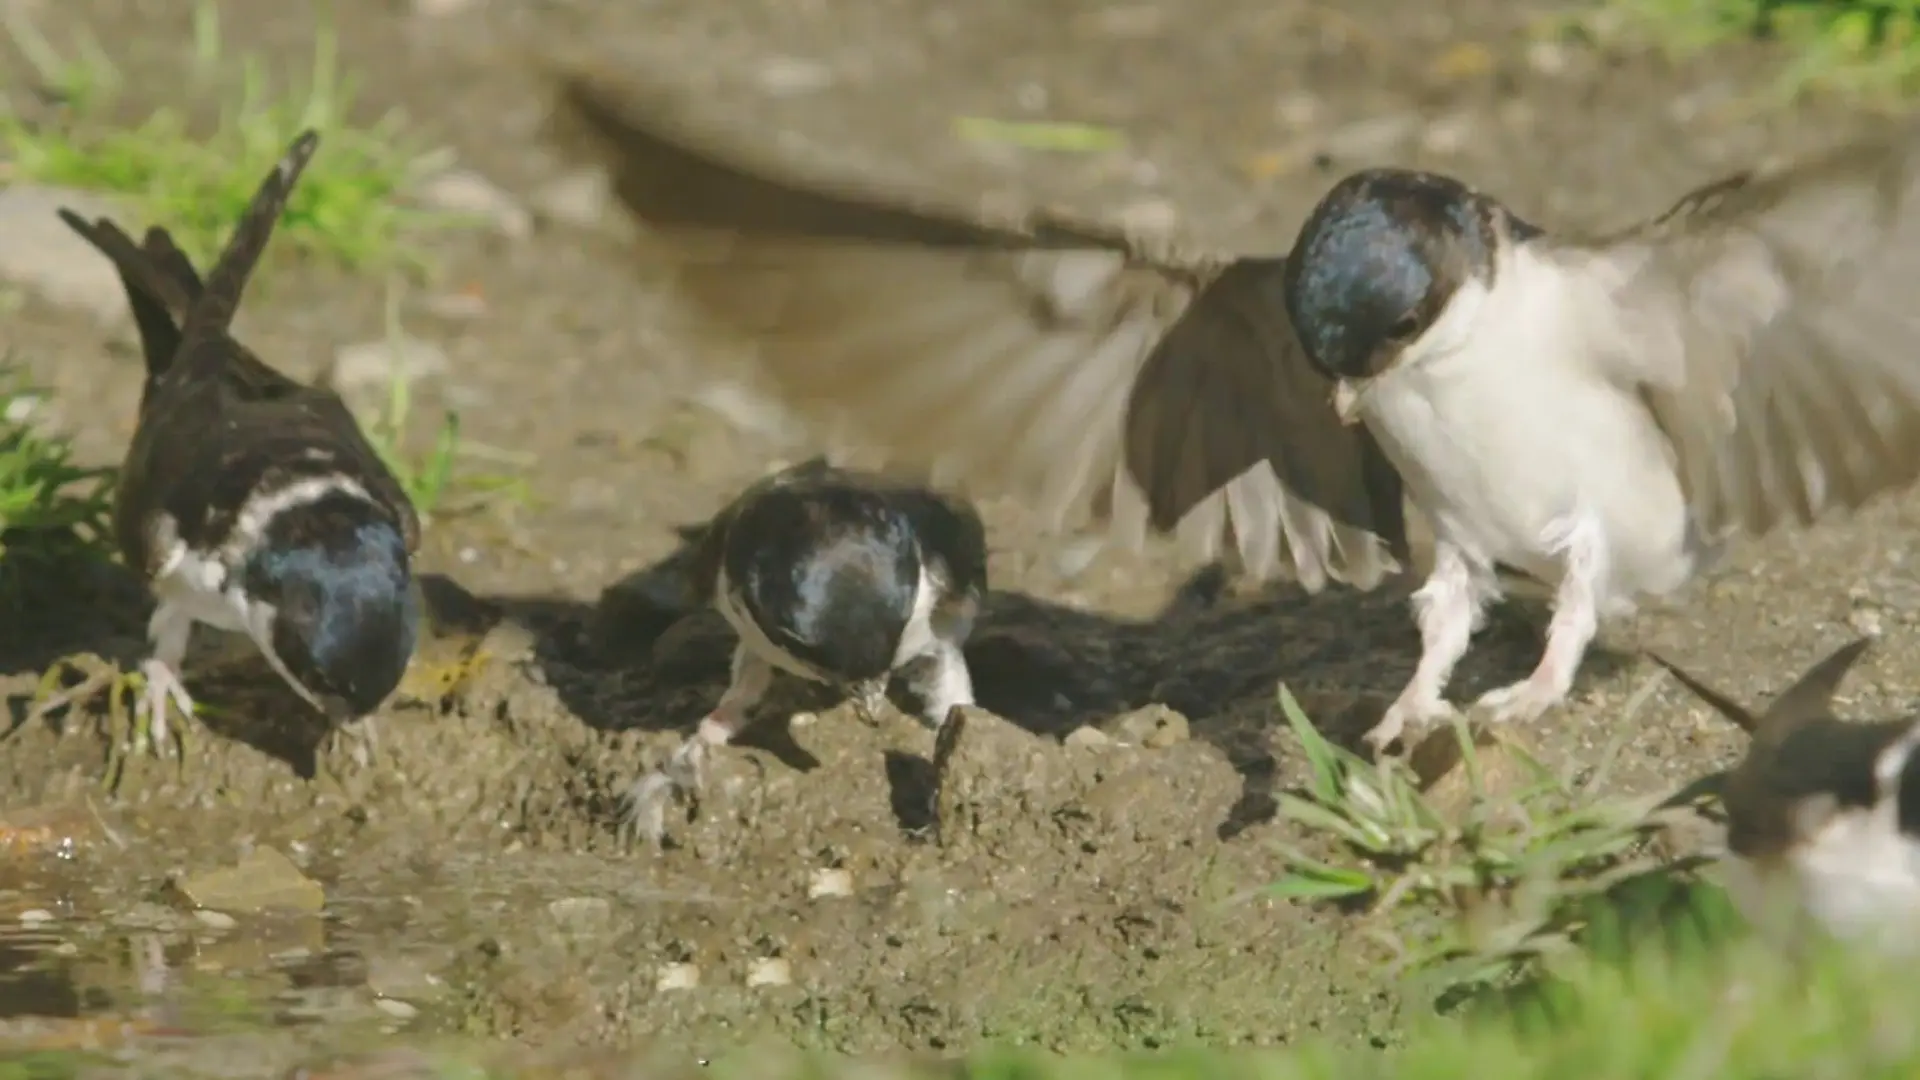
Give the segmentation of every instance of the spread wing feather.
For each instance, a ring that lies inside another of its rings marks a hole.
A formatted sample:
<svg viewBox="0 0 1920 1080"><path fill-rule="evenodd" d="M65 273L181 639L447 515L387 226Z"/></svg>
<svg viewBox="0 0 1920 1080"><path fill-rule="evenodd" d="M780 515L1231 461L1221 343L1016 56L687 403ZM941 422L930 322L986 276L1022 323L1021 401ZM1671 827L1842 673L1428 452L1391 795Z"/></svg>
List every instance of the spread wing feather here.
<svg viewBox="0 0 1920 1080"><path fill-rule="evenodd" d="M1878 494L1920 480L1920 196L1920 126L1907 126L1886 137L1854 144L1776 171L1736 175L1700 189L1651 222L1598 242L1563 245L1558 252L1596 285L1582 332L1592 361L1614 378L1642 392L1671 441L1695 520L1708 535L1762 534L1784 523L1806 524L1831 511L1856 509Z"/></svg>
<svg viewBox="0 0 1920 1080"><path fill-rule="evenodd" d="M1406 558L1400 481L1366 431L1337 423L1326 384L1306 365L1279 299L1281 260L1182 253L1098 224L1041 209L988 221L906 194L877 192L843 181L804 178L702 134L668 101L581 75L560 74L560 131L610 167L617 196L671 250L680 293L720 331L750 343L779 396L824 432L850 433L883 449L895 463L926 469L941 483L1023 496L1055 528L1102 515L1123 538L1137 540L1146 528L1177 533L1190 549L1211 556L1229 542L1247 571L1262 578L1285 569L1313 590L1332 578L1369 587Z"/></svg>

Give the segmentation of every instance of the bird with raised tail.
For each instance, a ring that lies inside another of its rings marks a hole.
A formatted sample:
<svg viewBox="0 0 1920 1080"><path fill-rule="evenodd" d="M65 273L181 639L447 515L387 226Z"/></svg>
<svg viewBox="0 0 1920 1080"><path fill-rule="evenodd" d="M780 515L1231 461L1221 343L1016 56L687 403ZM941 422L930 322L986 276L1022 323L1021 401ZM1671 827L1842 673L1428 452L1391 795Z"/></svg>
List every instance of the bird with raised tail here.
<svg viewBox="0 0 1920 1080"><path fill-rule="evenodd" d="M1594 239L1552 235L1456 178L1377 168L1341 179L1313 209L1287 254L1185 253L1041 211L983 222L933 202L827 177L799 177L714 132L677 96L577 73L561 77L561 136L577 135L610 167L617 197L679 259L678 290L717 325L747 338L785 400L822 424L842 424L903 461L1026 495L1045 513L1094 510L1134 535L1143 523L1216 542L1228 537L1252 574L1289 571L1312 591L1335 579L1369 588L1409 559L1402 495L1432 531L1432 568L1413 600L1422 645L1414 673L1366 740L1378 748L1454 713L1444 694L1507 570L1552 588L1555 607L1542 656L1528 677L1478 699L1493 720L1529 720L1566 699L1602 618L1675 591L1711 564L1730 539L1852 508L1920 477L1920 313L1908 294L1920 268L1920 128L1910 126L1775 170L1738 173L1691 192L1653 220Z"/></svg>
<svg viewBox="0 0 1920 1080"><path fill-rule="evenodd" d="M1846 644L1806 672L1758 716L1664 659L1655 658L1696 695L1752 735L1749 751L1716 785L1725 813L1729 893L1748 920L1783 943L1797 944L1809 926L1835 937L1884 950L1909 951L1920 944L1920 757L1920 717L1849 723L1832 715L1832 699L1840 682L1868 649L1870 638Z"/></svg>
<svg viewBox="0 0 1920 1080"><path fill-rule="evenodd" d="M675 796L698 793L708 752L733 740L780 672L847 692L863 715L874 717L891 683L898 679L926 726L938 728L955 706L974 704L974 688L963 650L987 590L987 543L981 518L965 501L816 458L780 471L752 485L716 516L699 539L687 569L693 597L717 610L737 634L729 684L716 705L662 767L641 777L627 795L631 823L657 844L664 834L666 808Z"/></svg>
<svg viewBox="0 0 1920 1080"><path fill-rule="evenodd" d="M157 603L148 628L153 652L140 666L145 687L135 712L157 751L169 743L169 707L191 718L195 705L180 676L195 624L246 635L294 692L338 725L367 718L394 690L413 654L421 613L410 564L419 540L419 522L407 495L337 394L298 382L267 365L229 333L242 293L319 138L302 133L261 184L205 281L163 228L151 227L140 245L112 221L61 211L62 220L114 262L141 337L147 372L136 428L117 486L113 528L124 560L143 578ZM362 760L372 751L371 728L354 732Z"/></svg>

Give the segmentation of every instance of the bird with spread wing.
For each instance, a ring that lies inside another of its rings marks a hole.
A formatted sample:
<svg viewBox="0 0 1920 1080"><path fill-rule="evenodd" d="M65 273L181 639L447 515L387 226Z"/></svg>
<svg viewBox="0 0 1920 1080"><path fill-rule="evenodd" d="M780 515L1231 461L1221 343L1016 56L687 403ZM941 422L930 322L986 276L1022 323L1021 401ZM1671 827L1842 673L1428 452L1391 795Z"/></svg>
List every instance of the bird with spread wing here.
<svg viewBox="0 0 1920 1080"><path fill-rule="evenodd" d="M1369 589L1408 558L1408 503L1433 530L1432 569L1413 599L1423 647L1414 675L1367 740L1378 748L1452 713L1443 692L1509 569L1551 585L1555 608L1542 658L1527 678L1480 698L1495 720L1529 719L1564 700L1602 617L1676 590L1712 564L1729 540L1851 508L1920 478L1920 309L1907 295L1920 275L1920 129L1906 127L1774 170L1740 172L1693 191L1655 219L1597 238L1552 234L1453 177L1401 169L1365 169L1334 184L1285 254L1176 253L1095 224L1041 211L992 220L840 178L798 176L703 128L674 94L577 71L559 75L559 129L609 167L618 200L673 252L679 292L716 324L755 342L760 363L785 401L821 424L845 424L902 462L1024 496L1056 522L1101 514L1127 536L1149 526L1232 547L1252 575L1291 574L1312 591L1335 579Z"/></svg>

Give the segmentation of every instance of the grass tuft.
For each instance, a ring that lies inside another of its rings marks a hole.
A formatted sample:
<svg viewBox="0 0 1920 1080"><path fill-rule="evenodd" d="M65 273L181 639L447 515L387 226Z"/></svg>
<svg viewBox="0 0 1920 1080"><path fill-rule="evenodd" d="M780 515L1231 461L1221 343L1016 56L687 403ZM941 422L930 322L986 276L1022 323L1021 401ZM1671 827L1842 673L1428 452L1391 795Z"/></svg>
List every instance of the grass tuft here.
<svg viewBox="0 0 1920 1080"><path fill-rule="evenodd" d="M35 120L0 97L0 155L16 179L125 196L143 219L165 223L198 264L210 263L264 174L301 128L316 128L326 141L293 194L277 234L287 246L359 271L391 267L423 272L428 267L404 237L415 230L468 223L472 219L415 209L404 200L423 178L449 166L449 152L424 148L395 111L366 126L355 120L356 84L341 66L335 36L324 27L316 32L313 57L304 84L275 85L260 56L227 57L222 48L217 7L209 0L196 6L193 74L184 100L218 108L212 126L191 124L184 110L161 107L134 121L123 107L123 78L115 64L88 34L64 50L45 38L18 8L0 8L6 34L32 72L38 94L53 105Z"/></svg>
<svg viewBox="0 0 1920 1080"><path fill-rule="evenodd" d="M1897 103L1920 91L1920 0L1605 0L1597 6L1554 21L1556 28L1606 39L1625 37L1653 45L1676 57L1689 57L1708 47L1735 40L1772 40L1787 46L1793 56L1775 78L1772 89L1776 105L1814 94L1832 94L1850 98Z"/></svg>
<svg viewBox="0 0 1920 1080"><path fill-rule="evenodd" d="M1609 747L1600 766L1583 778L1562 776L1510 743L1505 749L1525 774L1525 782L1511 792L1494 792L1485 783L1479 748L1462 719L1452 725L1468 790L1464 811L1443 812L1429 801L1412 769L1397 757L1368 761L1325 740L1283 686L1279 703L1310 767L1305 788L1280 795L1280 811L1318 841L1318 852L1283 844L1288 871L1273 887L1275 895L1310 901L1332 901L1365 909L1365 933L1384 947L1398 970L1415 976L1422 992L1445 1003L1543 976L1555 960L1572 952L1598 920L1612 918L1622 903L1637 913L1664 915L1669 902L1691 885L1692 862L1661 859L1653 844L1679 809L1662 798L1606 799L1596 793L1619 746ZM1643 702L1655 685L1651 681L1637 697Z"/></svg>
<svg viewBox="0 0 1920 1080"><path fill-rule="evenodd" d="M44 432L37 416L44 395L25 382L12 362L0 357L0 609L18 602L26 583L56 579L76 560L106 560L112 558L111 521L112 470L75 465L71 444L66 438Z"/></svg>

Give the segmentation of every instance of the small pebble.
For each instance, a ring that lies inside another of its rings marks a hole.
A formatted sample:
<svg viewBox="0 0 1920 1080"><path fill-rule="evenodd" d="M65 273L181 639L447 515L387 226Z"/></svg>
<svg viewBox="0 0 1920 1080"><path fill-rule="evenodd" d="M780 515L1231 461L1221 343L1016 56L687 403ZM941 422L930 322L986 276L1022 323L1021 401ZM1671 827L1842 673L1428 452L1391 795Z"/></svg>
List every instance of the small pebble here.
<svg viewBox="0 0 1920 1080"><path fill-rule="evenodd" d="M445 982L426 968L422 961L412 956L376 954L367 959L366 986L377 998L416 1002L437 999L448 991Z"/></svg>
<svg viewBox="0 0 1920 1080"><path fill-rule="evenodd" d="M700 981L700 970L695 964L682 962L662 965L656 978L656 990L661 992L696 988Z"/></svg>
<svg viewBox="0 0 1920 1080"><path fill-rule="evenodd" d="M234 917L223 912L212 910L198 910L193 913L196 920L208 928L219 930L229 930L237 926L237 921Z"/></svg>
<svg viewBox="0 0 1920 1080"><path fill-rule="evenodd" d="M1113 741L1108 735L1094 727L1083 725L1067 735L1063 741L1064 745L1075 748L1092 748L1109 746Z"/></svg>
<svg viewBox="0 0 1920 1080"><path fill-rule="evenodd" d="M135 929L174 929L180 924L181 917L175 910L152 902L142 901L126 911L113 916L113 921L120 926Z"/></svg>
<svg viewBox="0 0 1920 1080"><path fill-rule="evenodd" d="M791 973L790 966L784 958L770 957L756 960L749 967L745 983L750 987L787 985L791 983Z"/></svg>
<svg viewBox="0 0 1920 1080"><path fill-rule="evenodd" d="M611 905L606 899L597 897L569 897L552 901L548 906L549 913L557 922L574 929L594 929L605 925L611 918Z"/></svg>
<svg viewBox="0 0 1920 1080"><path fill-rule="evenodd" d="M610 215L612 196L606 173L600 170L583 169L571 172L537 189L529 201L533 209L543 220L585 230L599 228L605 221L621 219Z"/></svg>
<svg viewBox="0 0 1920 1080"><path fill-rule="evenodd" d="M424 183L418 193L419 200L431 208L451 214L482 219L503 235L516 239L529 237L533 230L533 215L510 194L477 173L469 170L455 169L438 175Z"/></svg>
<svg viewBox="0 0 1920 1080"><path fill-rule="evenodd" d="M851 873L843 868L822 868L811 872L807 895L812 899L850 896L853 892L853 883Z"/></svg>
<svg viewBox="0 0 1920 1080"><path fill-rule="evenodd" d="M1438 119L1427 125L1421 133L1420 142L1423 149L1431 153L1450 156L1460 153L1470 142L1477 126L1476 118L1471 113L1459 112Z"/></svg>
<svg viewBox="0 0 1920 1080"><path fill-rule="evenodd" d="M21 923L28 926L40 925L54 921L55 917L52 913L43 909L31 909L21 913L18 918Z"/></svg>
<svg viewBox="0 0 1920 1080"><path fill-rule="evenodd" d="M395 999L381 997L374 1000L375 1007L389 1016L399 1020L410 1020L419 1014L417 1008L406 1002Z"/></svg>
<svg viewBox="0 0 1920 1080"><path fill-rule="evenodd" d="M1186 741L1189 736L1189 725L1186 717L1171 708L1155 704L1133 711L1115 719L1110 725L1112 737L1120 743L1154 749L1165 749Z"/></svg>
<svg viewBox="0 0 1920 1080"><path fill-rule="evenodd" d="M351 344L338 349L326 377L326 383L344 396L384 388L397 377L413 381L445 373L449 363L446 351L436 343L403 335L392 338L384 338Z"/></svg>
<svg viewBox="0 0 1920 1080"><path fill-rule="evenodd" d="M258 846L251 849L235 865L178 875L171 879L170 888L195 909L208 909L227 912L257 912L270 910L320 912L326 903L323 886L304 875L286 855L271 847Z"/></svg>

